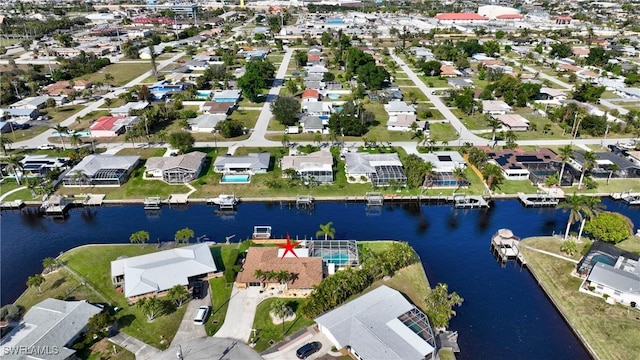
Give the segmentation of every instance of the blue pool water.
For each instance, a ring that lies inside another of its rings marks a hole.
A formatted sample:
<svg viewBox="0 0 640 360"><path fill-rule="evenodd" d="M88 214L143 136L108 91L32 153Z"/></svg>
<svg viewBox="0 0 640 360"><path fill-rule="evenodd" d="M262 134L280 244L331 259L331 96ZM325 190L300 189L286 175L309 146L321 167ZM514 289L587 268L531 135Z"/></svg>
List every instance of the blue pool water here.
<svg viewBox="0 0 640 360"><path fill-rule="evenodd" d="M335 108L337 112L341 112L343 109L343 107L342 106L339 106L335 107Z"/></svg>
<svg viewBox="0 0 640 360"><path fill-rule="evenodd" d="M440 186L445 187L445 186L449 187L453 186L457 186L457 181L455 180L438 180L434 182L434 186Z"/></svg>
<svg viewBox="0 0 640 360"><path fill-rule="evenodd" d="M90 132L77 132L73 134L66 133L62 133L62 136L65 137L70 137L74 135L75 134L77 134L82 137L90 137ZM60 136L60 133L56 132L54 132L53 131L52 136Z"/></svg>
<svg viewBox="0 0 640 360"><path fill-rule="evenodd" d="M333 100L339 99L341 96L340 94L332 93L331 93L326 96Z"/></svg>
<svg viewBox="0 0 640 360"><path fill-rule="evenodd" d="M605 254L597 254L592 257L592 260L598 262L610 265L611 266L615 265L616 261L617 260L612 258L612 257L604 255Z"/></svg>
<svg viewBox="0 0 640 360"><path fill-rule="evenodd" d="M333 263L339 265L341 265L349 261L349 255L345 253L336 253L334 254L327 254L323 256L322 257L325 262L329 263Z"/></svg>
<svg viewBox="0 0 640 360"><path fill-rule="evenodd" d="M329 116L325 115L321 115L320 114L319 119L324 120L328 120L329 118Z"/></svg>
<svg viewBox="0 0 640 360"><path fill-rule="evenodd" d="M221 183L249 183L250 181L250 175L242 174L226 174L222 176Z"/></svg>
<svg viewBox="0 0 640 360"><path fill-rule="evenodd" d="M209 98L211 94L207 92L198 92L197 94L197 98L203 99L207 99Z"/></svg>

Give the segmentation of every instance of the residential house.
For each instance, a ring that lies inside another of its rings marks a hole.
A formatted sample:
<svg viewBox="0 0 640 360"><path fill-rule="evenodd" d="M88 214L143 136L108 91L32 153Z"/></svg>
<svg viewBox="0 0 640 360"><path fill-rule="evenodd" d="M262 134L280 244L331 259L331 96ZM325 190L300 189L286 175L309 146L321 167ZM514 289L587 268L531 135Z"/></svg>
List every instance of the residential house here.
<svg viewBox="0 0 640 360"><path fill-rule="evenodd" d="M195 280L203 280L211 278L218 270L208 245L203 243L132 257L126 257L111 262L111 277L113 285L122 288L124 294L132 303L142 298L154 296L163 296L167 294L168 290L177 285L187 287Z"/></svg>
<svg viewBox="0 0 640 360"><path fill-rule="evenodd" d="M12 132L13 128L13 122L5 121L0 121L0 134L2 134Z"/></svg>
<svg viewBox="0 0 640 360"><path fill-rule="evenodd" d="M640 165L627 158L624 153L617 154L614 152L595 152L596 159L594 167L589 172L592 177L597 179L620 178L640 178ZM581 172L585 160L583 151L576 151L569 163L576 171Z"/></svg>
<svg viewBox="0 0 640 360"><path fill-rule="evenodd" d="M9 121L22 123L37 119L39 115L38 109L26 108L10 108L8 109L0 109L0 118Z"/></svg>
<svg viewBox="0 0 640 360"><path fill-rule="evenodd" d="M28 97L20 100L14 103L9 105L9 109L34 109L36 110L43 109L49 97L48 95L42 95L35 97Z"/></svg>
<svg viewBox="0 0 640 360"><path fill-rule="evenodd" d="M149 102L145 101L137 101L135 102L129 102L120 107L116 108L110 110L112 116L128 116L131 111L139 111L143 110L149 106Z"/></svg>
<svg viewBox="0 0 640 360"><path fill-rule="evenodd" d="M307 68L307 71L308 75L314 74L322 76L324 76L324 73L326 73L330 71L325 67L321 65L315 65Z"/></svg>
<svg viewBox="0 0 640 360"><path fill-rule="evenodd" d="M551 88L541 87L540 92L536 98L537 101L544 103L554 103L559 105L563 101L567 100L567 94L565 91Z"/></svg>
<svg viewBox="0 0 640 360"><path fill-rule="evenodd" d="M503 115L511 112L512 108L508 104L503 101L499 100L482 100L482 113L484 114L499 115Z"/></svg>
<svg viewBox="0 0 640 360"><path fill-rule="evenodd" d="M20 176L35 177L40 177L44 176L51 171L57 168L60 169L66 169L70 158L62 157L51 157L47 155L26 155L20 162L22 165L22 169L18 169L21 174Z"/></svg>
<svg viewBox="0 0 640 360"><path fill-rule="evenodd" d="M213 99L212 97L213 102L224 103L231 103L236 104L240 101L241 95L241 91L237 90L222 90L224 91L215 92L213 95Z"/></svg>
<svg viewBox="0 0 640 360"><path fill-rule="evenodd" d="M370 182L376 186L385 186L391 183L400 184L405 184L407 179L403 167L402 163L396 153L386 154L373 154L354 152L344 152L345 162L345 171L348 182Z"/></svg>
<svg viewBox="0 0 640 360"><path fill-rule="evenodd" d="M451 86L456 89L463 89L468 88L473 89L474 87L473 82L471 78L463 78L454 77L447 79L447 83Z"/></svg>
<svg viewBox="0 0 640 360"><path fill-rule="evenodd" d="M631 99L640 99L640 88L618 88L613 92L615 93L621 97Z"/></svg>
<svg viewBox="0 0 640 360"><path fill-rule="evenodd" d="M303 129L303 132L308 133L323 133L325 128L324 121L317 115L303 115L299 122Z"/></svg>
<svg viewBox="0 0 640 360"><path fill-rule="evenodd" d="M489 18L479 15L476 13L441 13L434 16L438 23L445 24L474 24L485 23L489 21Z"/></svg>
<svg viewBox="0 0 640 360"><path fill-rule="evenodd" d="M176 184L187 183L197 179L204 165L206 158L206 154L199 151L195 151L183 155L164 157L150 157L146 162L145 166L146 168L145 173L148 178L160 178L164 181L170 184Z"/></svg>
<svg viewBox="0 0 640 360"><path fill-rule="evenodd" d="M400 114L398 115L390 116L387 122L387 130L392 131L400 131L407 132L413 130L411 125L415 122L417 126L416 129L420 129L424 131L428 131L428 126L426 121L418 121L416 114Z"/></svg>
<svg viewBox="0 0 640 360"><path fill-rule="evenodd" d="M579 47L575 47L571 49L573 55L580 58L587 58L590 52L590 48Z"/></svg>
<svg viewBox="0 0 640 360"><path fill-rule="evenodd" d="M69 360L77 358L76 351L72 346L87 329L88 320L104 309L84 301L66 301L48 298L35 305L28 310L19 324L3 336L3 341L0 347L3 360Z"/></svg>
<svg viewBox="0 0 640 360"><path fill-rule="evenodd" d="M412 304L399 292L385 285L381 285L373 290L350 301L343 305L320 316L315 319L320 332L326 336L337 349L344 349L358 359L413 360L432 359L436 357L437 347L435 336L426 314Z"/></svg>
<svg viewBox="0 0 640 360"><path fill-rule="evenodd" d="M325 84L323 81L313 80L305 80L304 83L305 88L308 89L322 90L325 88Z"/></svg>
<svg viewBox="0 0 640 360"><path fill-rule="evenodd" d="M385 110L389 116L395 116L405 114L411 115L412 114L416 114L416 109L413 107L402 101L391 101L383 106Z"/></svg>
<svg viewBox="0 0 640 360"><path fill-rule="evenodd" d="M529 180L534 184L544 184L548 177L560 173L561 160L554 152L545 148L534 151L523 151L518 149L514 150L509 149L497 150L489 149L485 150L491 161L501 167L504 175L507 180ZM567 166L561 183L569 185L573 183L576 173L568 170Z"/></svg>
<svg viewBox="0 0 640 360"><path fill-rule="evenodd" d="M206 114L225 115L230 115L233 111L236 105L235 103L231 102L204 102L200 107L200 111Z"/></svg>
<svg viewBox="0 0 640 360"><path fill-rule="evenodd" d="M457 70L454 66L450 65L448 65L442 64L440 70L440 76L445 77L456 77L461 75L461 72Z"/></svg>
<svg viewBox="0 0 640 360"><path fill-rule="evenodd" d="M617 303L635 308L640 306L640 255L623 250L613 245L600 241L595 241L590 247L588 253L581 259L576 268L577 274L585 278L578 291L597 296L606 297Z"/></svg>
<svg viewBox="0 0 640 360"><path fill-rule="evenodd" d="M296 171L297 177L302 179L306 182L313 181L321 184L333 182L333 155L328 151L319 151L308 154L300 154L293 156L284 156L281 161L281 168L283 171L283 177L286 176L285 170L292 169Z"/></svg>
<svg viewBox="0 0 640 360"><path fill-rule="evenodd" d="M266 272L274 271L276 272L285 271L290 274L290 278L284 286L283 294L292 296L305 297L313 290L314 286L319 284L323 278L323 263L322 258L309 256L309 248L298 248L294 249L296 256L289 254L284 255L284 250L277 247L249 247L241 269L236 279L236 285L239 289L243 289L251 287L281 287L279 281L256 277L256 270L260 270Z"/></svg>
<svg viewBox="0 0 640 360"><path fill-rule="evenodd" d="M316 102L320 100L320 95L318 90L314 89L305 89L302 93L301 98L303 103L308 102Z"/></svg>
<svg viewBox="0 0 640 360"><path fill-rule="evenodd" d="M429 178L425 180L425 184L429 187L441 187L446 188L468 186L469 182L466 180L457 178L453 173L458 169L465 169L467 164L464 158L456 151L439 151L441 152L423 153L417 155L426 162L430 162L433 166L433 175Z"/></svg>
<svg viewBox="0 0 640 360"><path fill-rule="evenodd" d="M127 178L139 163L140 156L118 156L95 154L91 154L84 158L68 172L65 175L63 179L63 185L67 187L102 186L119 186L126 182Z"/></svg>
<svg viewBox="0 0 640 360"><path fill-rule="evenodd" d="M529 120L518 114L506 114L502 115L492 115L493 118L501 122L504 128L513 131L525 131L529 130Z"/></svg>
<svg viewBox="0 0 640 360"><path fill-rule="evenodd" d="M210 65L208 61L202 60L189 60L184 63L183 66L187 67L190 71L204 71L208 69Z"/></svg>
<svg viewBox="0 0 640 360"><path fill-rule="evenodd" d="M141 120L138 116L102 116L95 121L90 127L90 133L92 137L115 137L124 133Z"/></svg>
<svg viewBox="0 0 640 360"><path fill-rule="evenodd" d="M333 111L333 104L330 102L303 102L302 105L302 111L311 116L330 116Z"/></svg>
<svg viewBox="0 0 640 360"><path fill-rule="evenodd" d="M213 166L214 171L220 173L251 173L249 174L265 173L268 171L270 163L270 154L265 152L266 153L253 153L243 156L236 156L232 155L218 156L215 160Z"/></svg>
<svg viewBox="0 0 640 360"><path fill-rule="evenodd" d="M197 118L188 119L187 122L189 125L191 131L201 133L210 133L214 132L217 125L219 123L226 120L227 116L226 114L205 114L195 117Z"/></svg>

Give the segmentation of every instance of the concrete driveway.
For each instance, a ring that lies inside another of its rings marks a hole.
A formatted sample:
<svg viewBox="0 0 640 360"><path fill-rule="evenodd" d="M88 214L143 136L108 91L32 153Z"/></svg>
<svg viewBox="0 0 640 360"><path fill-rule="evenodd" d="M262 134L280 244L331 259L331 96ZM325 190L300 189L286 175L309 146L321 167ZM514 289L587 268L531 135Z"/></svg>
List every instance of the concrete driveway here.
<svg viewBox="0 0 640 360"><path fill-rule="evenodd" d="M221 338L229 338L239 340L247 344L250 337L257 306L260 301L265 297L259 293L260 287L251 287L239 290L234 284L228 307L224 324L222 326L214 336Z"/></svg>
<svg viewBox="0 0 640 360"><path fill-rule="evenodd" d="M212 304L210 294L209 281L203 281L203 291L206 295L201 299L193 299L188 302L186 311L175 336L171 344L173 346L177 346L188 341L207 336L204 325L196 325L193 321L199 307L202 306L211 306Z"/></svg>
<svg viewBox="0 0 640 360"><path fill-rule="evenodd" d="M307 332L295 339L283 345L275 352L262 355L265 360L297 360L296 351L302 346L310 342L316 341L321 343L322 345L319 351L307 358L310 360L318 359L329 353L331 348L333 345L329 339L323 334L319 332L307 331ZM332 355L340 355L338 354L329 354Z"/></svg>

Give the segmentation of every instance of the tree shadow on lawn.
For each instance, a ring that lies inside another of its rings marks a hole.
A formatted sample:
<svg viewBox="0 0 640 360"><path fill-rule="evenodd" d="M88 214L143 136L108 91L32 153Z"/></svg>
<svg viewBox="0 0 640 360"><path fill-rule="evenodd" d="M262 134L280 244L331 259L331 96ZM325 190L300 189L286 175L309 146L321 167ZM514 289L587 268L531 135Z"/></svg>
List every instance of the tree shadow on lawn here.
<svg viewBox="0 0 640 360"><path fill-rule="evenodd" d="M66 277L63 277L58 279L50 286L50 290L53 289L55 289L59 287L66 282Z"/></svg>

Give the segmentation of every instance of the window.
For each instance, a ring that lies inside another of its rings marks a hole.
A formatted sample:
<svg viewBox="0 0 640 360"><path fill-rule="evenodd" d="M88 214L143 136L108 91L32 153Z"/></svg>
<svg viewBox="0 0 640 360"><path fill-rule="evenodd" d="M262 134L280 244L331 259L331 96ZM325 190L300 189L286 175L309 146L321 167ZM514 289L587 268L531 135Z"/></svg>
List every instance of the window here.
<svg viewBox="0 0 640 360"><path fill-rule="evenodd" d="M621 296L621 292L616 290L615 292L614 290L614 296Z"/></svg>
<svg viewBox="0 0 640 360"><path fill-rule="evenodd" d="M597 284L597 289L599 290L603 290L604 288L605 287L601 284Z"/></svg>

